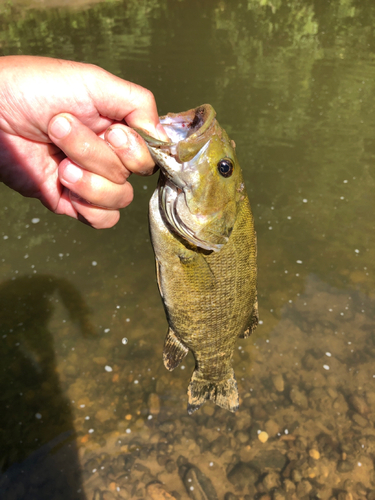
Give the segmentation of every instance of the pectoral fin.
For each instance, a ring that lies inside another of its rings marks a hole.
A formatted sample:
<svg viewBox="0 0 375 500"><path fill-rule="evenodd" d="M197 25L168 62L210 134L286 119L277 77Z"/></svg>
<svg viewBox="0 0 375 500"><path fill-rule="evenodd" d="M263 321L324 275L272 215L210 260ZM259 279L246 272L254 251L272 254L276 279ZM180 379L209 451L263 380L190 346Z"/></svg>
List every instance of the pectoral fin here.
<svg viewBox="0 0 375 500"><path fill-rule="evenodd" d="M163 353L163 359L165 367L170 371L171 371L178 366L187 354L189 350L177 337L174 332L170 327L165 341Z"/></svg>
<svg viewBox="0 0 375 500"><path fill-rule="evenodd" d="M155 262L156 266L156 274L157 282L160 294L163 299L163 294L161 286L160 273L160 264L158 260L156 258Z"/></svg>
<svg viewBox="0 0 375 500"><path fill-rule="evenodd" d="M246 338L250 336L255 329L258 324L259 319L258 308L258 301L256 300L253 307L253 311L248 323L248 324L244 332L239 335L239 338Z"/></svg>

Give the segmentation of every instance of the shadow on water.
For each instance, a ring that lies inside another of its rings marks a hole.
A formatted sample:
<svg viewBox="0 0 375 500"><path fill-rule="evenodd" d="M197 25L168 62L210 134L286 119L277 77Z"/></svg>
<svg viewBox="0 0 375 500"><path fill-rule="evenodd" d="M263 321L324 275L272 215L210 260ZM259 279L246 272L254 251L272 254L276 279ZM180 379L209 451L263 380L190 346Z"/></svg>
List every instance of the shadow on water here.
<svg viewBox="0 0 375 500"><path fill-rule="evenodd" d="M48 324L53 312L52 298L57 292L72 321L77 324L83 336L92 336L94 332L89 320L87 307L77 289L66 280L47 275L27 275L22 277L4 282L0 287L0 333L1 341L0 364L1 368L0 393L2 411L0 415L0 463L3 474L0 478L0 489L6 499L42 499L46 498L81 499L85 498L81 491L81 477L75 441L75 434L69 400L62 393L56 369L56 361L53 340Z"/></svg>

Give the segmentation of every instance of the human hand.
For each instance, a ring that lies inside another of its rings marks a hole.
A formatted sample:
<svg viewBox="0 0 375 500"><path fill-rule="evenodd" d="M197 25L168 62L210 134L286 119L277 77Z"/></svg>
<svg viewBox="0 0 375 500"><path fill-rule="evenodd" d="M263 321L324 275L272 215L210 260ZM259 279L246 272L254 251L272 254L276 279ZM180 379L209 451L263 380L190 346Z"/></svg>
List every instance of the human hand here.
<svg viewBox="0 0 375 500"><path fill-rule="evenodd" d="M127 179L132 172L144 175L153 173L154 163L143 140L131 127L145 129L153 136L166 141L167 137L159 121L155 101L151 92L135 84L123 80L96 66L68 61L30 56L0 56L0 180L23 195L37 198L49 209L57 214L64 214L81 220L96 228L112 227L119 220L119 209L128 205L133 200L133 190Z"/></svg>

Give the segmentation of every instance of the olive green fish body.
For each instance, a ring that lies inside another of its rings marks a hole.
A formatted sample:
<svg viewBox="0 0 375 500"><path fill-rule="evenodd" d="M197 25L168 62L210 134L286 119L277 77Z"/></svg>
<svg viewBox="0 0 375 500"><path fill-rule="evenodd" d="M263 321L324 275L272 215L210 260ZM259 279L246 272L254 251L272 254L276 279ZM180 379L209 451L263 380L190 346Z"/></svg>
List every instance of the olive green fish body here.
<svg viewBox="0 0 375 500"><path fill-rule="evenodd" d="M191 414L209 398L219 406L234 411L238 408L238 391L232 367L232 359L237 337L247 337L256 326L258 320L256 282L256 239L249 201L244 187L241 170L236 159L233 146L224 132L213 118L211 112L211 135L204 131L209 138L205 141L197 134L201 143L197 151L187 154L184 162L178 158L182 166L178 174L178 165L172 164L179 176L177 180L174 172L170 170L159 150L149 149L161 167L159 184L150 202L150 225L152 242L155 253L158 283L169 325L163 356L165 365L169 370L173 370L191 350L197 363L188 389L188 410ZM216 171L219 163L224 173L224 177ZM227 175L228 164L233 167L233 174ZM172 180L180 184L176 188Z"/></svg>

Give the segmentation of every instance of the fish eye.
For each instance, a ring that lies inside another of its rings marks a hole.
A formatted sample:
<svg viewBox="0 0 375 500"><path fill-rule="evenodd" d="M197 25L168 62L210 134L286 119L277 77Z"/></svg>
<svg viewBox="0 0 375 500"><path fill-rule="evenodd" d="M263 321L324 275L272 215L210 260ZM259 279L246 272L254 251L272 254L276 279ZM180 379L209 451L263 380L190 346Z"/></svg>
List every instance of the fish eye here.
<svg viewBox="0 0 375 500"><path fill-rule="evenodd" d="M219 172L223 177L227 178L231 176L233 172L234 166L232 161L228 158L223 158L218 162L217 167Z"/></svg>

